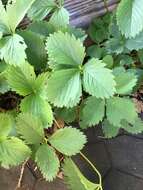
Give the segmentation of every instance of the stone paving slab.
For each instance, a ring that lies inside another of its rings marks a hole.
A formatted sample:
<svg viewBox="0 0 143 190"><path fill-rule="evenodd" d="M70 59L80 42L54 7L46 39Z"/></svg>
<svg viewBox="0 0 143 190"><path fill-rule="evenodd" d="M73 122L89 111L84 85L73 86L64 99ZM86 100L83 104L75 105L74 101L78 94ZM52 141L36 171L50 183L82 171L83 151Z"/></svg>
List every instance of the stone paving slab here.
<svg viewBox="0 0 143 190"><path fill-rule="evenodd" d="M141 177L143 180L143 140L141 139L135 138L131 136L128 136L124 135L115 139L107 141L108 150L111 156L112 163L114 168L118 168L123 171L125 171L133 175Z"/></svg>
<svg viewBox="0 0 143 190"><path fill-rule="evenodd" d="M14 190L17 184L17 183L19 176L20 171L20 167L15 167L17 168L13 168L10 170L8 170L0 168L0 190Z"/></svg>
<svg viewBox="0 0 143 190"><path fill-rule="evenodd" d="M138 179L133 176L127 175L123 173L119 172L115 170L112 170L108 175L105 181L104 182L104 190L143 190L143 180Z"/></svg>
<svg viewBox="0 0 143 190"><path fill-rule="evenodd" d="M35 185L37 181L37 180L33 175L29 169L28 167L25 167L24 173L22 181L22 187L23 189L21 190L32 190Z"/></svg>
<svg viewBox="0 0 143 190"><path fill-rule="evenodd" d="M55 183L48 183L43 180L44 181L38 181L35 186L34 190L67 190L66 186L65 185L61 180L58 179L53 182Z"/></svg>

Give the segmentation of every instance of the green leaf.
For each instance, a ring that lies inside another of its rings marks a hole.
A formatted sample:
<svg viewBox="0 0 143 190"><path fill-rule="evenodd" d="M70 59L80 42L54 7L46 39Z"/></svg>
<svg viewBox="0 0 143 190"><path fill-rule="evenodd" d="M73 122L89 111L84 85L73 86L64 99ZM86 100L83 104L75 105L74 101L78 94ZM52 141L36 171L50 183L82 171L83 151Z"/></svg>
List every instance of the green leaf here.
<svg viewBox="0 0 143 190"><path fill-rule="evenodd" d="M120 30L119 32L119 28L116 22L115 18L114 16L110 25L109 36L110 36L106 42L105 43L106 49L109 54L113 54L114 53L119 54L123 52L123 50L125 54L126 52L126 47L125 49L126 40L124 36L122 36Z"/></svg>
<svg viewBox="0 0 143 190"><path fill-rule="evenodd" d="M67 128L60 129L57 131L48 139L52 146L60 152L68 156L71 156L76 154L80 152L80 151L84 146L84 145L86 142L86 136L81 132L77 129L69 127L65 127ZM78 142L77 140L78 138Z"/></svg>
<svg viewBox="0 0 143 190"><path fill-rule="evenodd" d="M7 72L7 77L8 83L12 89L12 90L17 92L19 94L23 96L25 96L31 94L33 91L33 85L36 78L36 76L34 72L34 68L29 64L26 62L22 64L21 67L8 66L10 67L9 68Z"/></svg>
<svg viewBox="0 0 143 190"><path fill-rule="evenodd" d="M111 124L106 120L105 120L102 126L103 132L106 138L112 138L116 136L117 136L118 132L119 132L119 128Z"/></svg>
<svg viewBox="0 0 143 190"><path fill-rule="evenodd" d="M8 136L10 132L12 127L12 123L11 118L8 114L4 113L0 113L0 139L4 137L7 137Z"/></svg>
<svg viewBox="0 0 143 190"><path fill-rule="evenodd" d="M30 110L29 109L29 113L24 114L20 114L17 119L16 126L16 128L19 135L20 133L21 138L28 144L39 144L43 142L44 138L44 132L43 127L41 122L37 117L33 116L30 112Z"/></svg>
<svg viewBox="0 0 143 190"><path fill-rule="evenodd" d="M119 64L122 66L132 66L134 63L134 61L132 57L126 54L123 54L119 56Z"/></svg>
<svg viewBox="0 0 143 190"><path fill-rule="evenodd" d="M27 48L27 47L22 37L16 34L11 35L13 36L8 36L1 39L0 42L0 59L4 59L6 63L13 65L20 65L25 61L26 57L25 49Z"/></svg>
<svg viewBox="0 0 143 190"><path fill-rule="evenodd" d="M81 42L84 42L87 37L86 31L81 28L74 27L70 25L67 25L69 26L65 29L63 30L65 31L72 35L74 35L76 38L81 40Z"/></svg>
<svg viewBox="0 0 143 190"><path fill-rule="evenodd" d="M69 12L64 8L62 7L58 9L54 12L49 21L50 24L52 24L56 31L61 30L59 29L67 28L67 27L69 23Z"/></svg>
<svg viewBox="0 0 143 190"><path fill-rule="evenodd" d="M53 180L56 176L59 170L60 164L58 158L55 153L55 152L49 145L45 144L43 144L43 146L42 144L36 153L35 158L35 160L40 170L43 175L44 178L49 181L53 181Z"/></svg>
<svg viewBox="0 0 143 190"><path fill-rule="evenodd" d="M0 74L0 93L2 93L2 94L9 91L10 89L6 79L6 75L5 71L1 73ZM1 63L0 62L0 64L1 64Z"/></svg>
<svg viewBox="0 0 143 190"><path fill-rule="evenodd" d="M118 94L123 94L121 95L130 94L137 83L137 77L134 73L127 71L123 70L125 71L120 72L120 69L118 72L116 71L112 73L115 75L115 80L117 85L116 86L116 90ZM115 70L117 70L116 68Z"/></svg>
<svg viewBox="0 0 143 190"><path fill-rule="evenodd" d="M47 98L46 94L45 90L46 92L47 85L47 81L50 76L50 72L44 72L40 74L39 74L36 79L35 81L34 88L37 95L41 95L42 97L46 99Z"/></svg>
<svg viewBox="0 0 143 190"><path fill-rule="evenodd" d="M0 32L5 33L9 33L10 31L9 27L7 14L5 9L1 1L0 2Z"/></svg>
<svg viewBox="0 0 143 190"><path fill-rule="evenodd" d="M142 45L143 37L143 31L139 33L135 38L127 39L126 44L126 49L127 47L130 51L134 50L138 50L143 48L143 43Z"/></svg>
<svg viewBox="0 0 143 190"><path fill-rule="evenodd" d="M9 1L6 7L8 19L9 19L9 24L12 31L14 32L19 23L20 23L29 9L35 0L23 0L25 1L17 0L9 0Z"/></svg>
<svg viewBox="0 0 143 190"><path fill-rule="evenodd" d="M111 18L111 13L107 13L109 14L105 14L105 16L99 18L95 18L92 22L88 30L89 35L91 39L95 42L99 43L106 39L108 39L108 34L109 36L108 30Z"/></svg>
<svg viewBox="0 0 143 190"><path fill-rule="evenodd" d="M52 109L48 102L38 95L30 95L26 97L21 101L20 108L20 110L25 113L27 112L32 114L41 120L44 127L47 128L52 126L53 120L53 114Z"/></svg>
<svg viewBox="0 0 143 190"><path fill-rule="evenodd" d="M47 53L46 53L44 41L42 36L31 31L26 31L28 30L19 32L19 34L23 37L25 42L27 46L26 52L27 56L27 59L29 63L33 65L36 70L40 70L45 68L47 64Z"/></svg>
<svg viewBox="0 0 143 190"><path fill-rule="evenodd" d="M85 49L83 46L83 45L80 40L75 38L74 36L67 33L58 32L51 35L47 38L47 42L46 47L49 58L49 64L51 68L56 69L60 66L59 65L66 67L68 66L71 67L79 67L83 62L85 55Z"/></svg>
<svg viewBox="0 0 143 190"><path fill-rule="evenodd" d="M97 99L96 97L89 97L89 99L88 97L84 103L84 105L81 110L80 117L80 124L81 128L85 129L85 128L97 125L100 121L102 121L103 118L105 113L105 101L101 99Z"/></svg>
<svg viewBox="0 0 143 190"><path fill-rule="evenodd" d="M89 94L98 98L108 98L113 96L116 91L115 88L116 83L115 83L113 74L112 73L110 69L105 68L105 64L100 60L98 59L94 59L94 58L89 61L89 62L84 65L83 78L83 83L85 91L89 93Z"/></svg>
<svg viewBox="0 0 143 190"><path fill-rule="evenodd" d="M111 55L107 55L103 57L103 62L106 64L107 68L112 69L114 62L113 57Z"/></svg>
<svg viewBox="0 0 143 190"><path fill-rule="evenodd" d="M74 107L80 100L80 98L82 94L81 84L80 71L77 69L69 69L65 70L62 70L56 71L53 73L48 81L47 94L48 100L56 106L58 107L62 107L65 106L69 108L70 107Z"/></svg>
<svg viewBox="0 0 143 190"><path fill-rule="evenodd" d="M114 97L107 100L107 119L110 123L114 125L114 126L121 127L121 124L122 120L126 120L128 122L132 124L134 124L135 120L137 117L137 112L135 106L135 105L130 99L117 97Z"/></svg>
<svg viewBox="0 0 143 190"><path fill-rule="evenodd" d="M0 74L4 72L8 67L8 66L4 61L0 61Z"/></svg>
<svg viewBox="0 0 143 190"><path fill-rule="evenodd" d="M2 38L3 34L0 30L0 40Z"/></svg>
<svg viewBox="0 0 143 190"><path fill-rule="evenodd" d="M92 58L96 58L101 59L104 55L106 52L104 48L102 46L102 48L97 45L93 45L87 48L87 55L91 57Z"/></svg>
<svg viewBox="0 0 143 190"><path fill-rule="evenodd" d="M43 20L55 7L56 9L56 4L54 0L35 0L35 1L32 5L28 12L28 17L32 20Z"/></svg>
<svg viewBox="0 0 143 190"><path fill-rule="evenodd" d="M30 31L37 34L38 35L40 35L45 41L45 38L48 38L46 37L50 35L49 34L56 32L55 31L52 25L50 24L46 21L34 21L36 22L32 22L27 28L29 32Z"/></svg>
<svg viewBox="0 0 143 190"><path fill-rule="evenodd" d="M110 54L114 54L113 53L117 54L117 55L122 53L124 51L125 53L125 42L123 38L121 37L123 36L116 38L111 38L105 43L107 52Z"/></svg>
<svg viewBox="0 0 143 190"><path fill-rule="evenodd" d="M143 132L143 121L139 118L137 118L134 123L133 125L132 123L132 125L128 123L125 121L122 122L122 128L126 130L128 132L132 134L136 134L141 133Z"/></svg>
<svg viewBox="0 0 143 190"><path fill-rule="evenodd" d="M57 108L55 111L57 119L58 118L63 119L66 123L70 123L74 121L75 121L77 113L77 107L72 107L74 108L67 108L69 109L65 108Z"/></svg>
<svg viewBox="0 0 143 190"><path fill-rule="evenodd" d="M64 180L65 178L65 182L67 185L69 190L98 190L100 189L100 185L99 184L95 184L91 182L83 176L83 175L75 164L72 160L73 159L67 158L66 158L64 162L63 169L65 177Z"/></svg>
<svg viewBox="0 0 143 190"><path fill-rule="evenodd" d="M12 136L16 137L18 135L16 131L16 118L18 114L17 110L15 109L7 111L7 113L9 116L11 120L11 129L9 134L8 137L14 137Z"/></svg>
<svg viewBox="0 0 143 190"><path fill-rule="evenodd" d="M128 38L135 37L143 28L143 20L142 22L143 14L143 0L122 0L119 5L117 11L117 22L122 33L123 34Z"/></svg>
<svg viewBox="0 0 143 190"><path fill-rule="evenodd" d="M138 51L138 56L141 63L143 64L143 49Z"/></svg>
<svg viewBox="0 0 143 190"><path fill-rule="evenodd" d="M57 4L60 6L64 6L64 4L65 0L57 0Z"/></svg>
<svg viewBox="0 0 143 190"><path fill-rule="evenodd" d="M24 142L19 139L14 137L10 138L1 142L0 143L0 160L1 166L7 169L9 169L9 167L13 166L17 166L27 159L28 159L31 153L30 149L23 143Z"/></svg>

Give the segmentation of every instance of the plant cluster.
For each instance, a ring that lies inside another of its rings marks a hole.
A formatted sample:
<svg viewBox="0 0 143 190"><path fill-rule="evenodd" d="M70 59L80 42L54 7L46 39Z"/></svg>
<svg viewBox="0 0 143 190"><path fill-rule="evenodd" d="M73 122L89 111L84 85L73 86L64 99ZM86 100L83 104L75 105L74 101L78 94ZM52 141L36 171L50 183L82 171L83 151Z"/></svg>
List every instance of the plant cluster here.
<svg viewBox="0 0 143 190"><path fill-rule="evenodd" d="M107 14L101 18L94 19L88 30L88 35L90 36L92 44L90 47L85 47L84 42L87 37L86 32L79 28L76 28L69 25L69 13L64 7L64 0L9 0L7 1L0 1L0 107L0 163L2 167L7 168L18 165L30 158L34 160L46 180L51 181L57 176L58 172L62 170L65 176L65 180L70 190L102 190L102 183L100 174L88 159L83 155L81 151L87 141L84 130L102 123L102 128L106 138L111 138L117 136L121 128L134 135L143 131L143 123L138 115L138 111L133 100L137 98L137 94L142 84L143 72L142 68L143 56L143 7L140 1L136 0L122 0L119 5L115 13L109 13L107 7ZM79 153L89 164L99 177L99 183L97 184L91 182L83 176L83 175L70 157ZM24 28L21 22L24 19L29 19L31 24ZM10 106L6 107L4 98L12 99ZM78 122L81 130L70 126ZM48 21L42 21L48 16Z"/></svg>

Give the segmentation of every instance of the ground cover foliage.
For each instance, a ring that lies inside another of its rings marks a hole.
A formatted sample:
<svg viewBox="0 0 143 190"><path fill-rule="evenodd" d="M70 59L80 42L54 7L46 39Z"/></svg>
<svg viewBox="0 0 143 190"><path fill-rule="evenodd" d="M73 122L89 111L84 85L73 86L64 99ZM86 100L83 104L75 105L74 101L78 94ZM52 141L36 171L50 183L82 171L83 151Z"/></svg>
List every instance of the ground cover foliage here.
<svg viewBox="0 0 143 190"><path fill-rule="evenodd" d="M88 159L83 155L81 151L87 141L84 131L88 128L101 124L105 138L112 138L118 135L121 128L132 134L142 133L143 129L143 123L138 115L139 109L137 102L141 101L142 90L143 70L143 4L142 0L122 0L114 12L110 14L106 6L107 12L103 17L94 19L87 32L81 29L70 26L70 17L69 12L65 9L63 0L24 0L22 1L14 0L0 2L0 162L1 166L7 169L13 166L17 166L30 158L34 160L46 180L53 181L60 172L64 175L64 179L69 189L74 190L102 190L102 184L101 175ZM79 153L98 175L100 180L94 184L84 177L74 162L71 157ZM25 16L32 22L23 29L19 26ZM86 48L87 36L90 38L90 46ZM73 123L79 123L80 129L75 128Z"/></svg>

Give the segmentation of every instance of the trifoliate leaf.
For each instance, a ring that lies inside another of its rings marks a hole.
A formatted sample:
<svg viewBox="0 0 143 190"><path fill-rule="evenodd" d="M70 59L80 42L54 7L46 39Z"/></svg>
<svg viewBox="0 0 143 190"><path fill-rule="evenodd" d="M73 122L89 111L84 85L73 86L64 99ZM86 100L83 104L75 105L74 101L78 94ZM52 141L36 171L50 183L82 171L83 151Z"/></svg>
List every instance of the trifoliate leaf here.
<svg viewBox="0 0 143 190"><path fill-rule="evenodd" d="M95 184L91 182L87 179L83 175L75 164L70 158L66 158L64 162L63 169L63 171L65 176L64 180L65 178L65 182L67 185L69 190L100 190L100 186L99 184Z"/></svg>
<svg viewBox="0 0 143 190"><path fill-rule="evenodd" d="M29 109L29 113L25 114L20 114L17 119L16 128L19 135L20 133L21 138L28 144L39 144L43 142L44 136L44 132L42 124L40 120L41 119L39 119L31 114Z"/></svg>
<svg viewBox="0 0 143 190"><path fill-rule="evenodd" d="M130 94L135 86L137 82L137 77L134 73L126 71L122 71L124 72L113 72L113 73L115 76L115 80L117 85L116 86L116 90L118 94Z"/></svg>
<svg viewBox="0 0 143 190"><path fill-rule="evenodd" d="M52 109L48 102L38 95L30 95L26 97L21 101L20 107L21 111L25 113L28 112L32 114L41 120L44 127L46 128L51 127L51 126L53 122L53 114Z"/></svg>
<svg viewBox="0 0 143 190"><path fill-rule="evenodd" d="M35 1L32 5L28 12L28 17L32 20L43 20L56 6L55 0L35 0Z"/></svg>
<svg viewBox="0 0 143 190"><path fill-rule="evenodd" d="M56 176L58 172L60 165L58 158L55 153L55 152L49 145L45 144L43 144L43 146L42 144L36 153L35 158L36 163L40 170L43 175L44 178L49 181L53 181L53 180Z"/></svg>
<svg viewBox="0 0 143 190"><path fill-rule="evenodd" d="M128 122L132 124L134 124L135 120L137 117L137 113L135 105L132 101L132 100L126 98L114 97L107 100L107 111L106 109L107 113L106 112L107 116L107 119L110 123L114 125L114 126L121 127L121 122L122 120L126 120Z"/></svg>
<svg viewBox="0 0 143 190"><path fill-rule="evenodd" d="M117 22L122 33L123 34L128 38L135 37L143 28L143 20L142 22L143 14L143 0L126 0L122 0L119 5L117 11Z"/></svg>
<svg viewBox="0 0 143 190"><path fill-rule="evenodd" d="M91 24L88 31L90 38L97 43L99 43L106 39L108 39L108 34L109 36L108 30L111 18L111 13L107 13L109 14L105 14L105 16L99 18L99 17L94 19Z"/></svg>
<svg viewBox="0 0 143 190"><path fill-rule="evenodd" d="M23 37L25 42L27 46L26 52L27 56L27 58L28 62L34 66L35 70L41 71L40 70L46 67L47 63L47 54L45 49L45 45L44 42L43 37L38 34L34 33L35 32L24 30L26 31L22 31L18 33Z"/></svg>
<svg viewBox="0 0 143 190"><path fill-rule="evenodd" d="M9 134L11 130L12 124L11 118L8 114L4 113L0 113L0 139L4 137L7 137Z"/></svg>
<svg viewBox="0 0 143 190"><path fill-rule="evenodd" d="M68 156L71 156L76 154L80 152L80 151L84 146L84 145L86 142L86 136L81 132L77 129L69 127L65 127L67 128L60 129L57 131L48 139L52 146L60 152ZM78 142L77 140L78 138Z"/></svg>
<svg viewBox="0 0 143 190"><path fill-rule="evenodd" d="M62 70L56 71L53 73L48 81L47 90L47 94L48 100L56 106L58 107L62 107L64 106L69 108L70 107L74 107L80 100L80 98L82 94L81 84L80 71L77 69L68 69L66 70Z"/></svg>
<svg viewBox="0 0 143 190"><path fill-rule="evenodd" d="M136 118L135 123L134 121L134 125L133 123L132 125L128 123L125 121L122 122L122 128L128 132L132 134L137 134L143 132L143 122L140 118Z"/></svg>
<svg viewBox="0 0 143 190"><path fill-rule="evenodd" d="M122 36L120 30L119 32L119 28L116 22L115 17L113 17L113 19L110 25L110 29L109 33L110 32L109 36L110 36L108 40L105 43L106 49L109 54L115 53L118 54L122 53L123 51L126 52L125 43L126 45L126 40L124 36Z"/></svg>
<svg viewBox="0 0 143 190"><path fill-rule="evenodd" d="M63 119L66 123L70 123L74 121L75 121L77 114L77 107L72 107L74 108L67 108L69 109L65 108L57 108L55 111L57 119L58 118Z"/></svg>
<svg viewBox="0 0 143 190"><path fill-rule="evenodd" d="M17 0L9 0L7 5L6 7L7 15L9 19L9 24L12 31L14 32L19 23L20 23L29 9L35 0L23 0L25 1ZM20 50L19 51L20 53Z"/></svg>
<svg viewBox="0 0 143 190"><path fill-rule="evenodd" d="M142 32L138 34L135 38L127 39L126 44L126 49L127 47L130 51L134 50L138 50L143 48L143 43L142 45L143 37L143 30Z"/></svg>
<svg viewBox="0 0 143 190"><path fill-rule="evenodd" d="M101 99L97 99L96 97L89 97L89 99L88 97L84 103L84 106L82 107L80 115L80 122L81 120L80 124L81 128L84 128L82 129L89 127L97 125L100 121L102 121L103 118L105 113L105 101Z"/></svg>
<svg viewBox="0 0 143 190"><path fill-rule="evenodd" d="M6 63L13 65L20 65L25 61L26 57L26 55L25 50L27 46L26 45L22 37L16 34L11 35L13 36L8 36L1 39L0 42L0 59L4 59Z"/></svg>
<svg viewBox="0 0 143 190"><path fill-rule="evenodd" d="M49 21L50 24L52 24L56 31L61 30L59 29L67 28L67 27L69 23L69 12L64 8L62 7L58 9L54 12Z"/></svg>
<svg viewBox="0 0 143 190"><path fill-rule="evenodd" d="M106 120L105 120L102 126L103 132L106 138L112 138L116 136L117 136L118 132L119 132L119 128L111 124Z"/></svg>
<svg viewBox="0 0 143 190"><path fill-rule="evenodd" d="M49 64L51 68L55 69L59 68L60 64L62 66L64 66L64 68L69 67L79 67L83 62L85 55L85 49L83 46L83 45L80 40L75 38L74 36L67 33L58 32L53 34L48 37L46 47L48 53L49 59Z"/></svg>
<svg viewBox="0 0 143 190"><path fill-rule="evenodd" d="M7 169L12 166L16 166L20 164L27 159L28 159L31 153L30 149L23 143L24 142L19 139L14 137L10 138L1 142L0 143L0 160L1 166Z"/></svg>
<svg viewBox="0 0 143 190"><path fill-rule="evenodd" d="M13 66L9 66L9 68L7 72L7 77L8 83L12 89L12 90L17 92L19 94L23 96L25 96L31 94L33 91L33 87L36 76L34 72L34 68L29 64L25 62L26 63L23 63L20 67L16 66L18 67Z"/></svg>
<svg viewBox="0 0 143 190"><path fill-rule="evenodd" d="M113 74L112 73L110 69L105 68L105 64L100 60L98 59L94 59L93 57L86 65L85 63L83 74L83 83L85 91L89 93L89 94L98 98L108 98L114 95L115 91L116 91L115 88L116 83L115 83Z"/></svg>

